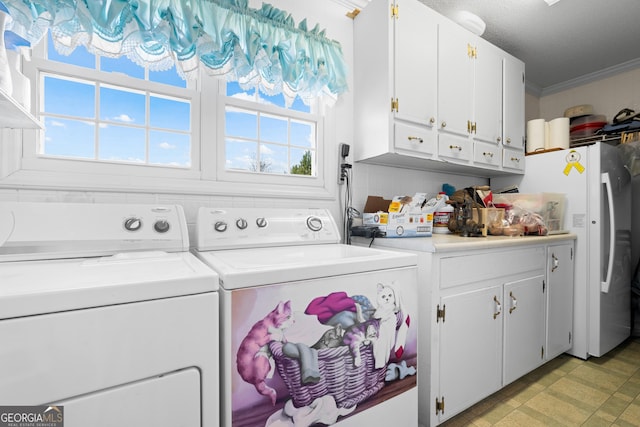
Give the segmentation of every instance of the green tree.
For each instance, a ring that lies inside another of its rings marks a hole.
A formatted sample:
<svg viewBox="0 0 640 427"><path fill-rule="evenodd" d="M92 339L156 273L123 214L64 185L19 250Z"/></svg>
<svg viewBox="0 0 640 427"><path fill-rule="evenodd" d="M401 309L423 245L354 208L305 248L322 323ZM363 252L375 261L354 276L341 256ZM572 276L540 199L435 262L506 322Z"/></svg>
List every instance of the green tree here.
<svg viewBox="0 0 640 427"><path fill-rule="evenodd" d="M291 174L306 175L312 175L312 165L311 152L307 150L303 155L302 158L298 164L291 167Z"/></svg>

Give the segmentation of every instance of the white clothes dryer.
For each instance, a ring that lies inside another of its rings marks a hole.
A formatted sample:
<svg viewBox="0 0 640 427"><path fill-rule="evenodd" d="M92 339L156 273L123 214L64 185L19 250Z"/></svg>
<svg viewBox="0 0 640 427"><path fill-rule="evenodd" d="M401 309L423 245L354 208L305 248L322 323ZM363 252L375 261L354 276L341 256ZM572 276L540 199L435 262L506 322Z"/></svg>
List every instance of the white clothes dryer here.
<svg viewBox="0 0 640 427"><path fill-rule="evenodd" d="M218 298L218 276L190 253L187 227L182 207L173 205L165 206L63 203L12 203L0 203L0 353L0 404L19 407L33 406L56 407L64 418L64 427L112 426L214 427L219 425Z"/></svg>
<svg viewBox="0 0 640 427"><path fill-rule="evenodd" d="M221 397L222 426L309 426L318 424L348 426L378 425L417 426L417 275L415 255L352 246L341 244L338 228L328 211L321 209L225 209L201 208L198 215L195 242L196 255L218 273L221 287L221 377L223 393Z"/></svg>

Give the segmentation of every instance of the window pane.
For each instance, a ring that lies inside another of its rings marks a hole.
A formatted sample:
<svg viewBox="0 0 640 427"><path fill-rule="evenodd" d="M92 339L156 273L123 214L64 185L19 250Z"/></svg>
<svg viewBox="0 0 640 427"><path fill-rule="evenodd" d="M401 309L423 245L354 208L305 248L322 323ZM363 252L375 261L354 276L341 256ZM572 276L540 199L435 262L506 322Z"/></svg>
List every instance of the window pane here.
<svg viewBox="0 0 640 427"><path fill-rule="evenodd" d="M158 131L152 131L150 137L150 145L149 162L152 164L157 164L184 167L190 167L191 163L190 143L190 139L189 135Z"/></svg>
<svg viewBox="0 0 640 427"><path fill-rule="evenodd" d="M143 94L122 90L115 89L104 86L100 88L100 119L104 120L145 125L145 95Z"/></svg>
<svg viewBox="0 0 640 427"><path fill-rule="evenodd" d="M291 149L291 173L299 175L306 175L310 176L314 175L313 171L315 170L315 157L311 151L307 150L295 149Z"/></svg>
<svg viewBox="0 0 640 427"><path fill-rule="evenodd" d="M100 57L100 70L107 72L117 72L125 74L131 77L145 80L145 69L132 61L125 56L122 56L118 58Z"/></svg>
<svg viewBox="0 0 640 427"><path fill-rule="evenodd" d="M149 80L155 82L161 83L177 87L187 88L187 83L178 73L175 66L170 69L163 71L149 71Z"/></svg>
<svg viewBox="0 0 640 427"><path fill-rule="evenodd" d="M298 96L297 95L290 109L293 110L297 111L310 113L312 111L311 110L310 106L304 104L300 97Z"/></svg>
<svg viewBox="0 0 640 427"><path fill-rule="evenodd" d="M284 108L285 106L285 99L283 94L282 93L274 95L267 95L260 92L260 99L266 103L269 104Z"/></svg>
<svg viewBox="0 0 640 427"><path fill-rule="evenodd" d="M230 107L226 107L225 118L225 135L230 136L241 137L253 139L257 139L257 113Z"/></svg>
<svg viewBox="0 0 640 427"><path fill-rule="evenodd" d="M286 146L283 146L271 144L261 144L260 147L261 165L264 165L262 172L278 174L288 174L290 169L288 159L288 151Z"/></svg>
<svg viewBox="0 0 640 427"><path fill-rule="evenodd" d="M315 131L315 124L307 122L291 121L291 145L306 147L315 148L315 142L316 138Z"/></svg>
<svg viewBox="0 0 640 427"><path fill-rule="evenodd" d="M260 139L264 141L277 142L286 144L288 139L288 120L285 118L262 114L260 117Z"/></svg>
<svg viewBox="0 0 640 427"><path fill-rule="evenodd" d="M255 100L255 88L252 88L246 91L245 91L239 86L238 82L226 82L226 95L230 97L246 99L251 100Z"/></svg>
<svg viewBox="0 0 640 427"><path fill-rule="evenodd" d="M78 117L91 118L95 118L95 86L91 84L45 76L44 87L44 111L48 113L59 114Z"/></svg>
<svg viewBox="0 0 640 427"><path fill-rule="evenodd" d="M45 132L45 139L41 150L42 154L50 156L61 156L86 159L95 159L95 125L91 122L44 117Z"/></svg>
<svg viewBox="0 0 640 427"><path fill-rule="evenodd" d="M71 54L67 56L59 54L55 49L51 34L49 31L48 35L47 52L47 56L49 60L70 64L92 69L95 69L95 56L87 51L84 46L78 46Z"/></svg>
<svg viewBox="0 0 640 427"><path fill-rule="evenodd" d="M226 139L225 143L226 159L225 169L241 170L257 172L263 169L264 165L258 165L257 152L257 144L255 143L241 141L230 139Z"/></svg>
<svg viewBox="0 0 640 427"><path fill-rule="evenodd" d="M99 159L102 160L144 163L146 160L146 155L145 133L144 129L108 125L100 128L100 148Z"/></svg>
<svg viewBox="0 0 640 427"><path fill-rule="evenodd" d="M150 101L150 123L151 127L189 131L190 129L190 103L174 99L164 98L151 96Z"/></svg>

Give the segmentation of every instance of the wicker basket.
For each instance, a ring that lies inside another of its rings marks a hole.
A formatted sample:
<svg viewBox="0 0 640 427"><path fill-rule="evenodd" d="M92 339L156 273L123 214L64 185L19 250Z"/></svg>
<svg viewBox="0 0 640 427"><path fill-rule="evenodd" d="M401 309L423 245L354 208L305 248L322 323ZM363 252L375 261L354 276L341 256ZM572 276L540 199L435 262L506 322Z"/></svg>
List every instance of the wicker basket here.
<svg viewBox="0 0 640 427"><path fill-rule="evenodd" d="M327 395L333 396L338 407L350 408L363 401L375 394L383 387L387 368L376 369L371 345L361 345L362 364L358 367L354 366L353 357L348 346L343 346L318 350L318 365L321 377L319 382L311 384L302 384L299 360L283 355L281 342L271 341L269 346L275 361L277 369L288 389L295 407L302 407L311 404L315 399Z"/></svg>

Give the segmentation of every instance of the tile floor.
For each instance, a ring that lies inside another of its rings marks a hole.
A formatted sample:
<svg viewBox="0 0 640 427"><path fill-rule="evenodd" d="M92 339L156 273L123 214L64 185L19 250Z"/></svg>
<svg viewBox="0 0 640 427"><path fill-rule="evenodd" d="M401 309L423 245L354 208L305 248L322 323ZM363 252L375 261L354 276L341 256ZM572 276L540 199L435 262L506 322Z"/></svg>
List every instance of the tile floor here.
<svg viewBox="0 0 640 427"><path fill-rule="evenodd" d="M640 426L640 338L632 338L601 358L591 358L586 361L567 355L562 355L513 383L441 425L446 427L469 426L521 426L525 427L548 426L616 426L621 427Z"/></svg>

